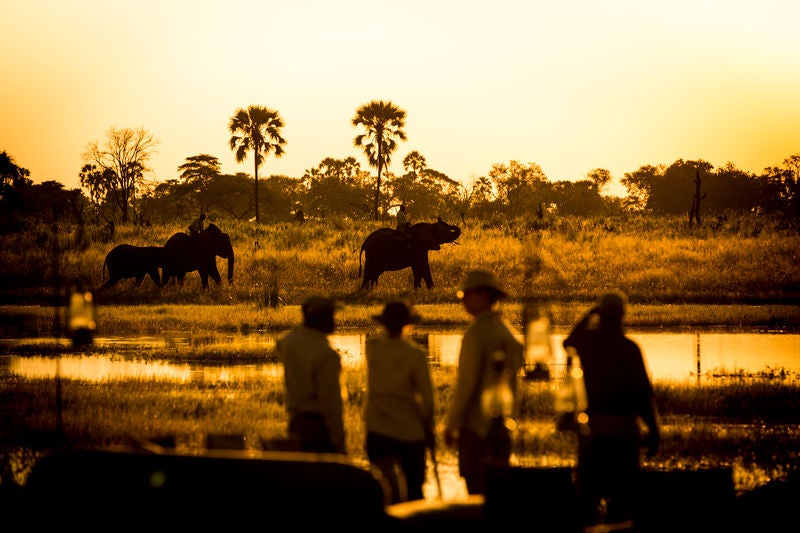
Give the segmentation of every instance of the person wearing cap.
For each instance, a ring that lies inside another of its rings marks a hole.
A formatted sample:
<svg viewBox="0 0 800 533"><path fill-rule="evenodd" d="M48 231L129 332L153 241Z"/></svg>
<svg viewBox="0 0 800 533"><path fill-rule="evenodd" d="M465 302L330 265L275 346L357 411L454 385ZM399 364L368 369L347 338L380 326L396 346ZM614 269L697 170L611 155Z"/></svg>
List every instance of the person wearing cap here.
<svg viewBox="0 0 800 533"><path fill-rule="evenodd" d="M340 355L330 344L328 336L335 330L334 312L342 308L339 302L324 296L312 296L302 303L303 322L278 340L275 346L283 361L287 411L289 418L288 430L290 437L299 440L302 451L326 453L346 453L343 417L343 391L341 381L342 364Z"/></svg>
<svg viewBox="0 0 800 533"><path fill-rule="evenodd" d="M580 362L587 396L588 431L578 431L578 454L576 484L580 505L581 517L586 527L602 521L608 523L625 523L633 520L635 498L637 493L636 482L641 467L640 446L644 442L648 457L657 453L660 437L658 413L653 390L639 346L625 335L623 324L627 303L627 296L619 291L609 291L601 296L597 305L591 308L574 327L562 344L568 352L574 350ZM605 516L600 516L599 507L601 500L606 500ZM640 420L648 428L643 440L640 433Z"/></svg>
<svg viewBox="0 0 800 533"><path fill-rule="evenodd" d="M447 414L444 438L447 446L457 446L460 475L464 478L469 494L486 494L486 465L508 466L510 458L510 437L505 435L505 444L497 446L498 435L494 428L493 422L482 409L481 400L483 391L490 387L497 379L498 356L512 394L512 400L515 406L518 387L517 377L523 364L523 347L513 326L505 320L498 305L507 295L492 272L480 270L468 272L457 294L464 308L474 319L463 335L460 349L455 389Z"/></svg>
<svg viewBox="0 0 800 533"><path fill-rule="evenodd" d="M369 338L366 343L367 391L365 410L366 441L365 448L370 463L378 468L389 481L392 488L392 503L422 499L426 468L426 447L433 446L434 404L433 390L426 350L405 335L409 325L418 323L420 318L406 301L393 301L386 304L381 314L371 317L384 326L381 335Z"/></svg>

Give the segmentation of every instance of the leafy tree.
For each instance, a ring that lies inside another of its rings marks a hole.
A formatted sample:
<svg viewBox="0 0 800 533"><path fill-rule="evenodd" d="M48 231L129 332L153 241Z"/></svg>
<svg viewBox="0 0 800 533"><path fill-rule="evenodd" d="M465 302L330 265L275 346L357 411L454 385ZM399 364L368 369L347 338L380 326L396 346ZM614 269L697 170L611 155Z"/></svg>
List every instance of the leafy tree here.
<svg viewBox="0 0 800 533"><path fill-rule="evenodd" d="M443 173L427 167L425 159L418 151L412 151L403 160L403 164L406 174L392 178L388 182L393 200L397 203L413 206L410 215L414 221L442 216L454 220L462 212L454 207L454 203L458 202L460 184Z"/></svg>
<svg viewBox="0 0 800 533"><path fill-rule="evenodd" d="M29 179L30 171L24 168L17 166L13 158L4 150L0 155L0 228L3 232L13 229L19 230L23 229L22 221L17 219L18 212L24 209L23 195L26 188L31 187L33 182Z"/></svg>
<svg viewBox="0 0 800 533"><path fill-rule="evenodd" d="M705 211L712 214L730 210L743 212L757 210L760 202L760 184L754 175L738 169L731 162L702 177L703 192L708 195L703 201Z"/></svg>
<svg viewBox="0 0 800 533"><path fill-rule="evenodd" d="M800 154L795 154L784 160L782 167L769 167L765 169L762 184L763 196L765 200L765 208L771 211L779 211L792 218L796 219L800 214Z"/></svg>
<svg viewBox="0 0 800 533"><path fill-rule="evenodd" d="M0 152L0 182L5 189L5 186L14 187L33 184L29 178L30 174L30 170L17 166L13 158L6 151Z"/></svg>
<svg viewBox="0 0 800 533"><path fill-rule="evenodd" d="M507 166L502 164L493 164L488 176L497 192L498 199L507 217L514 218L523 214L537 209L539 202L543 201L548 181L546 176L539 165L535 163L530 163L526 166L512 160Z"/></svg>
<svg viewBox="0 0 800 533"><path fill-rule="evenodd" d="M693 161L686 161L679 159L667 168L661 176L656 176L651 185L646 207L656 213L673 214L682 214L687 213L692 205L692 200L695 190L695 179L698 171L702 175L708 174L713 170L713 166L703 160Z"/></svg>
<svg viewBox="0 0 800 533"><path fill-rule="evenodd" d="M254 217L255 210L254 205L255 200L252 192L253 180L247 173L237 173L233 175L227 174L220 174L209 181L202 194L208 198L209 209L229 216L238 220L246 220Z"/></svg>
<svg viewBox="0 0 800 533"><path fill-rule="evenodd" d="M185 183L191 187L192 196L197 200L199 210L203 212L209 212L211 206L218 197L217 194L211 194L207 191L209 186L220 174L221 165L217 157L206 154L199 155L186 158L186 162L177 168L181 172L180 179Z"/></svg>
<svg viewBox="0 0 800 533"><path fill-rule="evenodd" d="M384 167L390 164L392 152L396 149L397 145L395 138L405 141L407 136L404 131L406 112L395 105L390 101L372 101L358 108L351 124L356 127L363 126L365 133L355 136L354 143L356 147L362 147L368 159L369 165L377 168L377 178L375 190L373 216L374 220L378 220L382 171Z"/></svg>
<svg viewBox="0 0 800 533"><path fill-rule="evenodd" d="M264 181L264 192L262 198L262 202L268 206L270 215L270 221L275 221L288 220L292 218L295 206L300 202L302 186L300 179L283 175L272 175Z"/></svg>
<svg viewBox="0 0 800 533"><path fill-rule="evenodd" d="M141 198L141 212L144 218L151 221L159 222L163 224L172 223L177 221L190 219L196 215L196 207L193 198L193 189L191 184L185 183L177 179L169 179L164 182L158 183Z"/></svg>
<svg viewBox="0 0 800 533"><path fill-rule="evenodd" d="M220 173L221 167L220 163L217 157L206 154L201 154L185 158L186 162L178 167L180 174L180 179L187 183L192 183L202 187L206 185Z"/></svg>
<svg viewBox="0 0 800 533"><path fill-rule="evenodd" d="M248 151L252 151L254 155L254 193L255 219L256 223L260 223L258 171L266 156L272 153L277 157L281 157L284 153L283 145L287 142L281 135L280 131L284 124L278 112L262 106L250 106L246 109L238 109L229 122L229 130L232 135L229 142L231 150L236 150L235 155L236 161L240 163L246 159Z"/></svg>
<svg viewBox="0 0 800 533"><path fill-rule="evenodd" d="M369 174L361 169L359 164L354 157L348 157L344 159L324 158L317 167L306 170L302 178L303 193L301 202L306 213L319 217L324 217L329 214L335 214L343 217L356 218L361 218L369 214L370 196Z"/></svg>
<svg viewBox="0 0 800 533"><path fill-rule="evenodd" d="M147 131L143 129L116 128L112 127L106 133L106 139L103 145L93 142L89 143L86 151L83 155L84 162L94 168L91 178L85 185L82 177L82 185L90 189L90 196L111 201L115 208L121 212L122 222L128 222L130 208L135 209L136 191L144 182L144 173L150 170L146 165L158 145L158 141ZM88 168L84 165L82 173Z"/></svg>
<svg viewBox="0 0 800 533"><path fill-rule="evenodd" d="M605 189L612 180L611 174L609 170L600 168L596 168L587 173L586 177L589 181L593 183L599 193L603 193Z"/></svg>
<svg viewBox="0 0 800 533"><path fill-rule="evenodd" d="M657 166L645 165L635 171L625 174L621 182L628 192L628 196L625 203L633 209L638 210L644 210L648 205L654 183L663 176L665 169L662 165Z"/></svg>
<svg viewBox="0 0 800 533"><path fill-rule="evenodd" d="M581 216L586 217L601 214L606 204L603 198L600 194L596 182L590 179L586 179L573 182L566 180L558 181L551 184L552 190L552 202L557 208L559 214Z"/></svg>

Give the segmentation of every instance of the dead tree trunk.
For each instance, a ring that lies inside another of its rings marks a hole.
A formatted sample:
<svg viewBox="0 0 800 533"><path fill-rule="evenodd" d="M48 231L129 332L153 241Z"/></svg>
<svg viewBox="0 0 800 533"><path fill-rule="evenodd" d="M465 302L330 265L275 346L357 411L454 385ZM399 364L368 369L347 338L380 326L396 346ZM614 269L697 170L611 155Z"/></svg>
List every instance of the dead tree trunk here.
<svg viewBox="0 0 800 533"><path fill-rule="evenodd" d="M700 202L706 197L706 193L700 195L701 187L701 179L698 169L694 180L695 186L695 192L693 196L692 203L689 213L689 226L691 227L693 221L696 222L697 227L701 226L700 206Z"/></svg>

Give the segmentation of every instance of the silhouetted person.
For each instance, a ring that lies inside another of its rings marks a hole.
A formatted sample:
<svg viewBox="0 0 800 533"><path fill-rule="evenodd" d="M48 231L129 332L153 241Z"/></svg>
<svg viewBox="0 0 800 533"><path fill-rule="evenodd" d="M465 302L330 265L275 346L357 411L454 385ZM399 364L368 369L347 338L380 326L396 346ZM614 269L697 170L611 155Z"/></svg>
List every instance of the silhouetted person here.
<svg viewBox="0 0 800 533"><path fill-rule="evenodd" d="M657 453L660 439L658 415L653 390L639 346L625 335L622 322L626 307L626 296L620 292L608 292L601 297L598 305L587 312L562 343L570 354L572 349L576 350L583 373L587 398L588 431L578 431L577 487L584 525L603 523L619 523L633 520L638 478L641 466L640 449L642 442L639 421L643 421L647 428L644 440L647 456Z"/></svg>
<svg viewBox="0 0 800 533"><path fill-rule="evenodd" d="M188 229L189 229L189 236L196 236L200 234L204 230L204 226L207 216L205 213L201 213L191 224Z"/></svg>
<svg viewBox="0 0 800 533"><path fill-rule="evenodd" d="M326 453L346 453L343 419L343 392L341 382L341 355L331 347L328 337L335 329L334 312L342 307L332 299L322 296L312 296L302 304L303 324L296 327L277 341L276 347L283 361L287 411L289 416L288 430L290 437L298 440L303 451Z"/></svg>
<svg viewBox="0 0 800 533"><path fill-rule="evenodd" d="M409 222L408 218L405 204L401 204L396 214L396 229L400 231L405 231Z"/></svg>
<svg viewBox="0 0 800 533"><path fill-rule="evenodd" d="M295 221L301 224L304 222L305 218L304 213L302 209L298 208L295 212L294 219L295 217Z"/></svg>
<svg viewBox="0 0 800 533"><path fill-rule="evenodd" d="M366 437L366 451L370 462L384 473L392 486L392 503L424 498L423 491L426 469L426 446L432 445L434 398L426 351L412 340L404 336L408 325L419 322L419 316L414 313L406 302L394 301L386 304L381 314L372 318L384 325L384 332L378 337L370 338L366 344L367 382L367 397L365 413Z"/></svg>
<svg viewBox="0 0 800 533"><path fill-rule="evenodd" d="M484 271L471 271L467 275L458 293L464 308L474 319L465 332L461 344L454 395L448 411L444 439L448 446L457 445L460 476L464 477L469 494L485 494L487 464L507 466L511 455L511 431L509 414L513 411L518 387L517 377L523 362L523 350L516 331L502 316L497 304L508 295L500 286L494 274ZM484 407L491 409L500 408L498 413L488 412ZM506 402L511 405L497 406L496 401ZM482 406L484 396L490 401Z"/></svg>

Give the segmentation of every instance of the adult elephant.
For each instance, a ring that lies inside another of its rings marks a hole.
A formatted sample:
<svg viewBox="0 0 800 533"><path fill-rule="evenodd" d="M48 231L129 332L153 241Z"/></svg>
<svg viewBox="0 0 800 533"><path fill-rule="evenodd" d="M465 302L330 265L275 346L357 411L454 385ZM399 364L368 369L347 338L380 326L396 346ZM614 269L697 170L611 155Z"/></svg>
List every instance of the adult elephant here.
<svg viewBox="0 0 800 533"><path fill-rule="evenodd" d="M413 275L413 287L420 288L423 279L428 289L434 287L428 257L428 251L439 250L442 244L454 242L461 234L460 227L448 224L439 217L435 223L420 222L411 225L404 231L387 228L377 229L367 237L361 247L359 257L359 277L362 272L361 262L362 254L365 255L363 275L362 289L370 289L377 286L379 276L386 271L394 271L411 267Z"/></svg>
<svg viewBox="0 0 800 533"><path fill-rule="evenodd" d="M195 235L191 236L184 232L173 234L164 245L163 283L176 280L182 285L187 272L198 271L201 278L203 289L208 288L208 280L209 276L219 285L222 280L216 264L216 256L228 259L228 269L227 278L229 283L233 283L234 265L234 254L230 237L227 233L222 232L219 227L212 223L206 228Z"/></svg>
<svg viewBox="0 0 800 533"><path fill-rule="evenodd" d="M161 288L162 282L158 269L163 266L163 248L159 246L136 246L128 244L120 244L108 252L104 261L102 272L102 279L106 280L106 271L109 279L99 288L105 290L117 284L121 279L130 278L137 278L133 287L137 288L141 286L146 275L149 275L155 284Z"/></svg>

